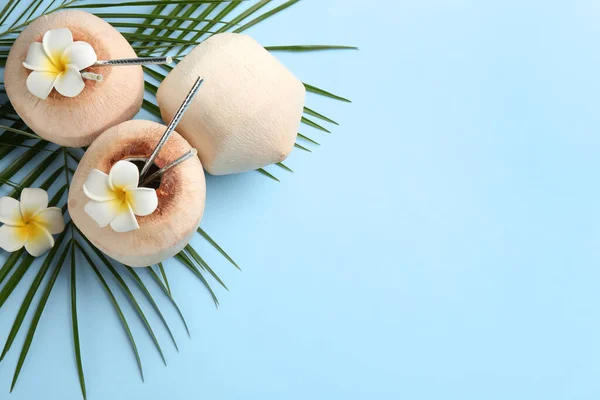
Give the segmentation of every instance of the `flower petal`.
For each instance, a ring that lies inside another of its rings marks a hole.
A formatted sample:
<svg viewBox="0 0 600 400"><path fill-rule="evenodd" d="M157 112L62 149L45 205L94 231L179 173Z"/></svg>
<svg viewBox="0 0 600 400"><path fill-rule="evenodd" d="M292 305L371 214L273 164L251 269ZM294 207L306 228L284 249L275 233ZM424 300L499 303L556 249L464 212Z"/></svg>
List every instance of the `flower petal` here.
<svg viewBox="0 0 600 400"><path fill-rule="evenodd" d="M85 84L81 75L75 66L71 64L69 64L64 72L58 75L54 84L54 86L58 92L64 96L69 97L74 97L81 93L85 87Z"/></svg>
<svg viewBox="0 0 600 400"><path fill-rule="evenodd" d="M9 197L0 197L0 223L7 224L13 226L22 226L25 224L22 217L20 209L20 205L19 201L13 198Z"/></svg>
<svg viewBox="0 0 600 400"><path fill-rule="evenodd" d="M29 225L29 236L25 244L25 248L29 254L35 257L41 256L43 254L54 246L54 239L50 233L46 229L34 223Z"/></svg>
<svg viewBox="0 0 600 400"><path fill-rule="evenodd" d="M89 43L81 41L77 41L71 45L66 48L62 56L62 61L65 65L72 64L80 71L94 64L97 60L97 56L93 48Z"/></svg>
<svg viewBox="0 0 600 400"><path fill-rule="evenodd" d="M0 248L1 248L9 252L13 252L18 250L22 248L27 240L27 236L25 227L15 227L7 225L0 226Z"/></svg>
<svg viewBox="0 0 600 400"><path fill-rule="evenodd" d="M84 206L84 210L100 227L104 227L108 225L122 209L122 201L117 199L113 200L101 202L95 201L90 201Z"/></svg>
<svg viewBox="0 0 600 400"><path fill-rule="evenodd" d="M136 218L129 204L125 203L127 205L127 209L120 212L117 215L110 224L112 229L117 232L128 232L139 228Z"/></svg>
<svg viewBox="0 0 600 400"><path fill-rule="evenodd" d="M111 188L109 184L109 176L101 171L96 169L93 169L88 176L86 181L83 186L83 190L85 195L89 198L96 201L106 201L115 199L117 197L115 192Z"/></svg>
<svg viewBox="0 0 600 400"><path fill-rule="evenodd" d="M25 62L23 62L23 66L31 70L38 71L52 72L57 73L59 72L57 68L48 57L44 51L42 43L37 42L33 42L29 47Z"/></svg>
<svg viewBox="0 0 600 400"><path fill-rule="evenodd" d="M34 188L26 188L21 191L20 205L21 213L24 220L29 220L34 214L48 207L48 195L46 191L42 189Z"/></svg>
<svg viewBox="0 0 600 400"><path fill-rule="evenodd" d="M71 31L67 28L61 28L57 29L53 29L46 32L43 36L42 40L43 48L47 56L51 59L55 66L59 66L63 53L67 47L73 43L73 39Z"/></svg>
<svg viewBox="0 0 600 400"><path fill-rule="evenodd" d="M54 72L44 72L34 71L29 74L26 83L27 89L35 96L44 100L46 99L52 90L57 76Z"/></svg>
<svg viewBox="0 0 600 400"><path fill-rule="evenodd" d="M64 230L65 226L64 218L61 209L57 207L49 207L51 208L44 209L39 212L33 217L33 221L38 225L39 225L46 230L51 234L56 234L60 233Z"/></svg>
<svg viewBox="0 0 600 400"><path fill-rule="evenodd" d="M128 161L121 160L114 164L109 173L109 183L114 190L124 190L137 188L139 180L139 171L136 165Z"/></svg>
<svg viewBox="0 0 600 400"><path fill-rule="evenodd" d="M140 216L145 216L150 214L155 211L158 205L158 200L156 190L151 188L135 188L127 191L127 199L131 207L134 214Z"/></svg>

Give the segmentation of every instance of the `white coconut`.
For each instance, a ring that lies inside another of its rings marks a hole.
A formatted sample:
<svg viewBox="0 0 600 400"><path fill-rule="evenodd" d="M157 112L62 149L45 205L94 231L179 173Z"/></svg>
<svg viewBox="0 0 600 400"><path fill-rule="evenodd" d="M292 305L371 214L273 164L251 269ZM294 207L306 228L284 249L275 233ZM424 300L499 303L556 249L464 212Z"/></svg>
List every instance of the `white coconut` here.
<svg viewBox="0 0 600 400"><path fill-rule="evenodd" d="M220 175L251 170L284 160L292 150L302 116L305 97L305 88L301 82L273 56L249 36L230 33L221 33L213 36L196 47L170 72L158 89L157 98L163 120L169 123L198 77L203 77L205 81L178 126L178 131L197 149L204 168L211 174Z"/></svg>
<svg viewBox="0 0 600 400"><path fill-rule="evenodd" d="M83 186L93 168L108 174L113 165L120 160L144 159L149 156L167 127L151 121L133 120L117 125L100 135L86 151L74 175L69 192L68 207L70 216L75 224L88 239L99 249L112 258L124 264L135 267L152 265L174 256L184 248L197 230L204 210L206 189L204 173L198 157L193 157L164 173L160 185L156 190L158 198L158 208L150 215L137 218L140 229L122 233L115 232L110 226L102 228L83 210L89 199L83 192ZM155 159L155 164L159 169L170 163L191 149L190 144L175 131Z"/></svg>
<svg viewBox="0 0 600 400"><path fill-rule="evenodd" d="M92 14L77 10L68 10L42 16L27 26L17 38L9 53L5 69L5 85L8 96L17 113L31 129L45 139L61 145L74 147L87 146L101 133L110 127L130 119L140 110L143 101L144 83L143 72L141 66L112 67L90 67L85 71L102 74L104 78L101 82L85 80L85 89L78 95L71 98L60 95L56 90L52 91L46 100L42 100L29 92L25 83L30 71L22 65L32 42L41 42L44 33L51 29L66 28L71 30L74 41L86 41L94 48L99 60L137 57L135 52L124 37L108 23Z"/></svg>

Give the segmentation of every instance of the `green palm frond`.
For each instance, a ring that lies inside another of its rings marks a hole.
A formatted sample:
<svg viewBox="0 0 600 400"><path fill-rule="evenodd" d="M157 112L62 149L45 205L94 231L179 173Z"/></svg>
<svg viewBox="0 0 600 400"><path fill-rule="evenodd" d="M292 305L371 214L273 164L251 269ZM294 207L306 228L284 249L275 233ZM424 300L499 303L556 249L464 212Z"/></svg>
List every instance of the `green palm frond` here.
<svg viewBox="0 0 600 400"><path fill-rule="evenodd" d="M7 0L0 8L0 68L5 66L9 51L19 33L34 20L42 15L66 9L85 9L108 21L123 34L140 56L155 55L172 55L177 63L197 44L217 33L228 32L241 33L293 6L301 0L278 1L266 0L143 0L116 2L81 0ZM87 398L77 310L77 268L91 268L107 295L130 343L142 381L144 376L139 350L130 327L130 323L115 295L117 290L127 298L165 363L166 358L139 298L145 298L151 306L151 312L159 318L177 350L175 335L162 312L159 299L155 299L143 279L150 277L176 311L189 337L190 331L182 312L175 299L164 266L159 262L157 273L153 268L133 269L109 260L81 234L67 217L67 228L56 239L54 248L44 256L17 312L0 356L1 361L14 345L28 314L33 313L33 318L26 330L25 337L11 383L11 392L17 383L46 304L70 252L70 289L72 330L75 359L82 397ZM36 186L52 192L51 204L67 210L66 199L71 177L84 149L67 149L45 141L28 128L8 101L4 87L0 81L0 159L6 162L0 172L0 188L5 185L11 189L8 195L17 198L23 188ZM37 268L33 258L22 249L9 255L0 270L0 308L6 302L30 268ZM219 303L209 281L216 281L223 289L228 288L196 247L189 245L174 257L199 280L217 307ZM158 86L173 67L169 66L144 67L146 93L143 108L155 117L162 119L155 97ZM305 52L356 49L350 46L330 45L272 45L265 48L272 52ZM339 125L336 121L310 108L304 107L303 125L320 132L330 132L324 124ZM203 240L236 268L241 268L201 227L196 231ZM307 92L345 103L350 100L306 83ZM295 149L312 151L302 144L320 145L305 133L299 133ZM140 291L135 292L125 283L124 270ZM276 181L280 180L264 167L257 171ZM293 172L287 164L277 163L277 168ZM36 294L41 291L41 297L35 305Z"/></svg>
<svg viewBox="0 0 600 400"><path fill-rule="evenodd" d="M77 303L77 288L75 246L72 246L71 255L71 282L70 286L71 292L71 304L72 324L73 342L79 381L84 400L87 398L85 381L80 346L78 322Z"/></svg>
<svg viewBox="0 0 600 400"><path fill-rule="evenodd" d="M48 299L56 281L61 270L69 250L69 246L73 244L71 240L65 248L53 271L35 311L20 354L12 381L10 391L12 392L15 386L32 342L37 327Z"/></svg>
<svg viewBox="0 0 600 400"><path fill-rule="evenodd" d="M166 279L166 275L164 275L165 283L162 282L156 273L152 268L148 268L147 270L152 279L153 279L162 290L168 298L173 306L176 310L187 332L188 336L191 336L190 331L185 318L180 308L173 297L168 286L168 282Z"/></svg>
<svg viewBox="0 0 600 400"><path fill-rule="evenodd" d="M84 257L89 265L93 270L100 281L111 301L119 318L121 321L131 344L141 376L142 381L144 380L144 376L142 364L137 345L134 338L126 318L118 302L108 284L99 269L84 248L78 243L76 243L77 248Z"/></svg>
<svg viewBox="0 0 600 400"><path fill-rule="evenodd" d="M169 295L171 295L171 291L167 276L163 266L161 262L159 262L158 265L162 277L164 281L165 286Z"/></svg>

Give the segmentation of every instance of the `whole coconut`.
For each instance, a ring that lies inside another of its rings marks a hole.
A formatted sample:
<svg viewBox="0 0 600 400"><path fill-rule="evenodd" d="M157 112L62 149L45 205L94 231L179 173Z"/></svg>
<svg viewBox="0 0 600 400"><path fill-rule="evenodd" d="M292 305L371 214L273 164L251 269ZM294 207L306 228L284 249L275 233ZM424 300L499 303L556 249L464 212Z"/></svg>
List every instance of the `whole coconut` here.
<svg viewBox="0 0 600 400"><path fill-rule="evenodd" d="M32 130L45 139L64 146L77 147L89 145L100 133L117 124L130 119L140 110L143 101L144 83L142 66L112 67L90 67L85 71L102 74L104 78L101 82L85 80L85 88L79 95L70 98L60 95L54 88L47 99L43 100L30 93L26 85L27 76L32 72L22 65L26 58L30 44L34 42L41 42L43 35L50 29L67 28L72 32L74 41L85 41L93 47L99 60L104 60L136 57L135 52L127 41L118 31L105 21L87 12L76 10L68 10L54 13L40 17L25 28L17 38L8 55L5 70L5 85L8 96L17 113Z"/></svg>
<svg viewBox="0 0 600 400"><path fill-rule="evenodd" d="M305 98L305 89L302 83L272 55L253 39L246 35L230 33L221 33L211 37L192 50L167 76L158 89L157 98L163 120L170 121L198 77L204 78L204 83L178 126L178 131L198 150L200 159L208 173L219 175L247 171L285 160L293 148L301 120Z"/></svg>

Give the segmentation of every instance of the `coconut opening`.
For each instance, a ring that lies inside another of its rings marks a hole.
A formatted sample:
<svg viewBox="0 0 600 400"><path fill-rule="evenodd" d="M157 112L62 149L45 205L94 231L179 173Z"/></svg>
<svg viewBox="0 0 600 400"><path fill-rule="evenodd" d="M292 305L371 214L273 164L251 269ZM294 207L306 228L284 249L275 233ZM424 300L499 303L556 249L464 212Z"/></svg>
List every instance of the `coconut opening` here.
<svg viewBox="0 0 600 400"><path fill-rule="evenodd" d="M133 163L138 169L138 174L140 173L145 163L146 158L128 158L124 161L129 161ZM162 180L162 175L149 182L140 186L141 187L145 187L155 189L155 190L159 188ZM146 176L150 176L160 169L154 162L150 167L146 175Z"/></svg>

